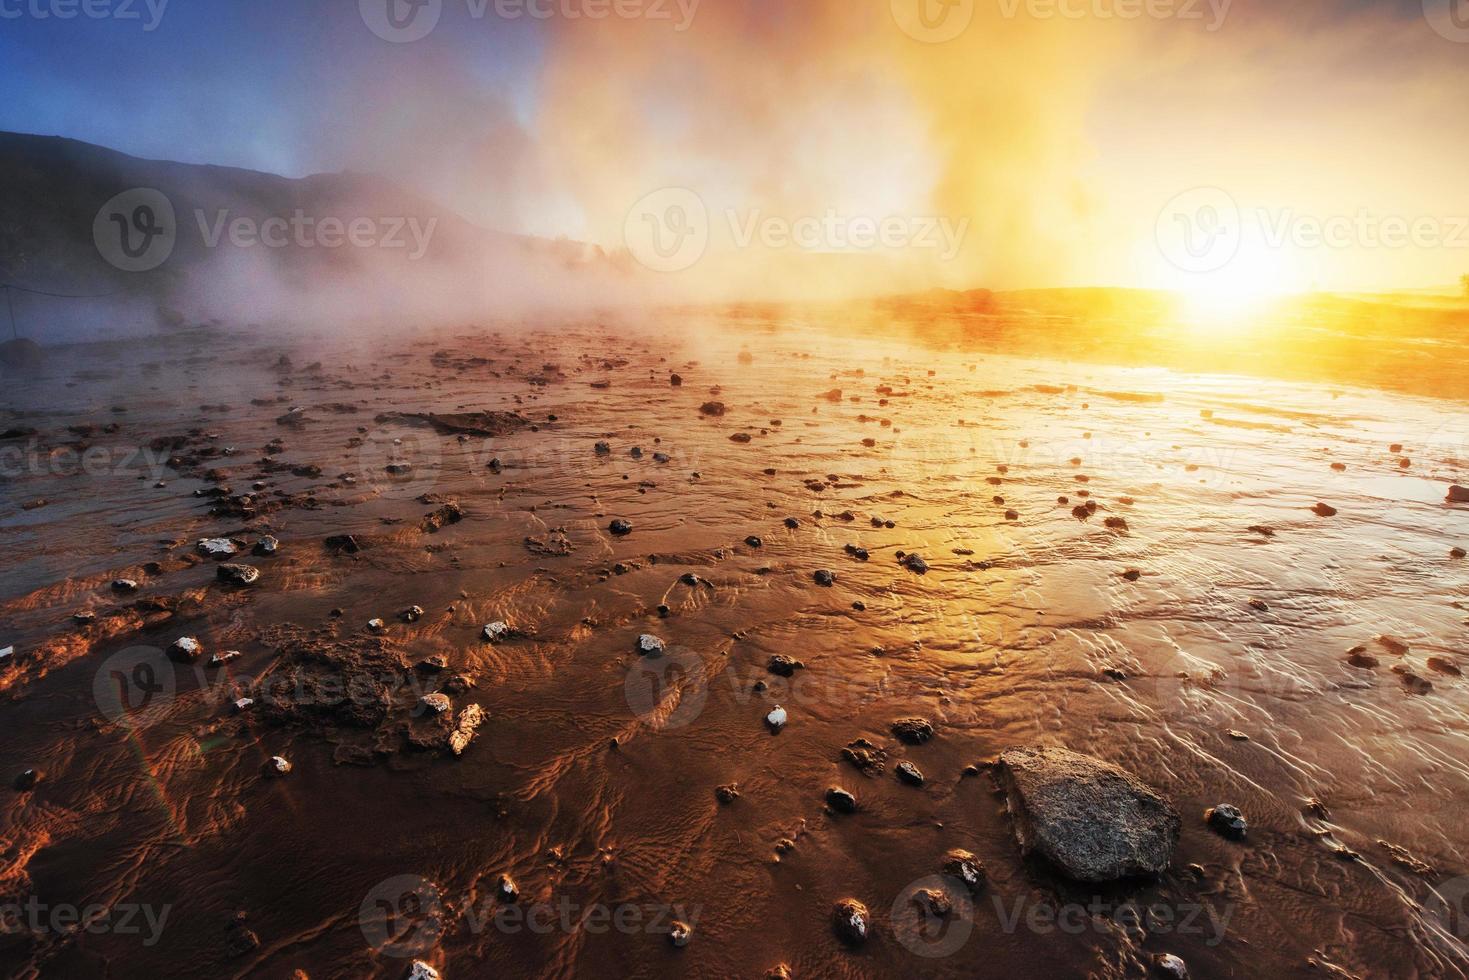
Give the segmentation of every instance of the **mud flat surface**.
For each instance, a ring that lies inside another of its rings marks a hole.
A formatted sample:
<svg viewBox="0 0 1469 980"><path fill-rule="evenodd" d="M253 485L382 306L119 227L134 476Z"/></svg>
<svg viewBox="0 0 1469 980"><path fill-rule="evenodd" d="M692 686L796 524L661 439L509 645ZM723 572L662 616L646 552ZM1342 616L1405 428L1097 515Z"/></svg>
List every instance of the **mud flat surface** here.
<svg viewBox="0 0 1469 980"><path fill-rule="evenodd" d="M227 329L53 352L43 372L7 377L0 398L0 652L0 850L0 972L8 976L406 977L419 959L450 977L760 977L784 963L793 977L1145 976L1174 954L1194 977L1469 976L1469 687L1469 559L1469 505L1446 503L1449 486L1469 483L1469 416L1463 403L1336 386L1014 357L748 316L664 325L599 324L464 332L356 343L308 336L253 341ZM989 763L1009 748L1057 745L1115 764L1172 802L1183 822L1170 868L1155 878L1079 886L1021 850ZM1203 815L1227 803L1249 823L1243 838L1219 832ZM943 873L958 849L984 867L974 889ZM866 941L854 942L851 903L865 907Z"/></svg>

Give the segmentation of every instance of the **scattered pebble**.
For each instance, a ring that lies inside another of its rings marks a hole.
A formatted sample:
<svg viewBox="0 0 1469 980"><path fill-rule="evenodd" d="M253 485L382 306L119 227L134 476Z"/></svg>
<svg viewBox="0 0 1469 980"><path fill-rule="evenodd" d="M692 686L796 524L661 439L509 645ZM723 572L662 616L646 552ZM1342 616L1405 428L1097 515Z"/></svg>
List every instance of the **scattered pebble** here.
<svg viewBox="0 0 1469 980"><path fill-rule="evenodd" d="M777 704L766 716L765 721L767 725L773 733L777 733L783 729L787 723L788 719L788 712L782 707Z"/></svg>
<svg viewBox="0 0 1469 980"><path fill-rule="evenodd" d="M900 780L912 786L923 786L925 778L920 770L911 762L905 761L898 764L895 768L895 772Z"/></svg>
<svg viewBox="0 0 1469 980"><path fill-rule="evenodd" d="M180 663L191 664L197 661L202 654L202 646L197 638L185 636L178 639L167 650L170 659Z"/></svg>
<svg viewBox="0 0 1469 980"><path fill-rule="evenodd" d="M661 656L665 651L665 644L663 640L651 634L641 634L637 640L637 649L643 656L656 657Z"/></svg>
<svg viewBox="0 0 1469 980"><path fill-rule="evenodd" d="M870 917L867 907L858 900L849 898L836 902L833 911L833 928L838 938L847 945L856 946L863 944L867 940Z"/></svg>
<svg viewBox="0 0 1469 980"><path fill-rule="evenodd" d="M1241 839L1246 835L1248 828L1247 822L1239 809L1233 805L1221 804L1205 811L1205 818L1208 825L1221 835L1231 839Z"/></svg>

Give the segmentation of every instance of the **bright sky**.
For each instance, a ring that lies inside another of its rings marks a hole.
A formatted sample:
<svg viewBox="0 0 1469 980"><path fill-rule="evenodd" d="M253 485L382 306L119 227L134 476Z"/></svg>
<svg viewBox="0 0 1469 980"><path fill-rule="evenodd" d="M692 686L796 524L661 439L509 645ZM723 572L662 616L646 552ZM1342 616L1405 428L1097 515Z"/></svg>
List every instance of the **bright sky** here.
<svg viewBox="0 0 1469 980"><path fill-rule="evenodd" d="M383 171L493 227L621 245L634 203L663 188L691 188L708 212L710 251L727 257L719 272L759 279L791 252L851 252L864 224L898 221L907 232L875 254L907 269L911 280L958 286L1122 285L1234 293L1274 290L1444 287L1469 271L1469 133L1462 106L1469 76L1469 2L1458 0L1311 0L957 0L947 9L936 0L625 0L640 16L599 20L582 15L612 0L426 0L443 8L427 37L395 44L370 29L390 0L314 3L297 0L130 0L122 16L59 18L69 0L0 0L0 129L66 135L145 156L250 167L293 175L347 168ZM812 242L794 247L768 231L817 225ZM91 0L92 10L117 11L124 0Z"/></svg>

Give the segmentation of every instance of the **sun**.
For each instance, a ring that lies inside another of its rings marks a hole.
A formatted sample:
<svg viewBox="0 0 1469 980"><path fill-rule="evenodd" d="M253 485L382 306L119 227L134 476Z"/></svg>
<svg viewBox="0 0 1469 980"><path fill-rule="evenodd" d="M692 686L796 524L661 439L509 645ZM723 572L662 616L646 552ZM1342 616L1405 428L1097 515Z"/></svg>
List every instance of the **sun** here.
<svg viewBox="0 0 1469 980"><path fill-rule="evenodd" d="M1172 289L1181 299L1179 312L1181 324L1190 328L1211 331L1248 331L1256 325L1261 317L1288 295L1304 291L1304 287L1296 281L1294 264L1287 253L1263 246L1251 247L1247 243L1225 267L1211 272L1171 276Z"/></svg>

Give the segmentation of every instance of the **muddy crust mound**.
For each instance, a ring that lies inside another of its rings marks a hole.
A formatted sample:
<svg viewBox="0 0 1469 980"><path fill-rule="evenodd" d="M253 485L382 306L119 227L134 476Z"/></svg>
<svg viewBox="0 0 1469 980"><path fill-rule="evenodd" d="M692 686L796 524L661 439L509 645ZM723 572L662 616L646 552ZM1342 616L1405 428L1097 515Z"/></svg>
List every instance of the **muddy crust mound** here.
<svg viewBox="0 0 1469 980"><path fill-rule="evenodd" d="M1181 830L1181 818L1171 803L1127 771L1098 759L1054 747L1031 747L1006 750L994 765L995 778L1006 795L1019 847L1025 855L1038 854L1075 881L1092 883L1159 874L1168 867Z"/></svg>
<svg viewBox="0 0 1469 980"><path fill-rule="evenodd" d="M379 424L396 422L402 424L428 426L445 435L458 434L490 438L503 436L519 431L531 423L518 413L487 411L450 414L430 413L386 413L378 415L375 420Z"/></svg>

